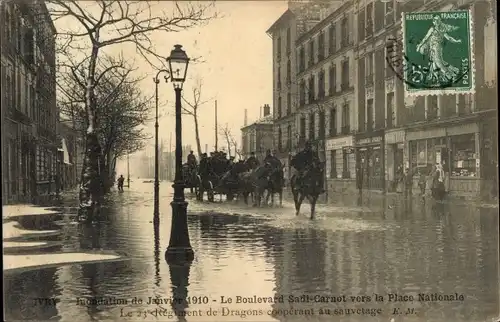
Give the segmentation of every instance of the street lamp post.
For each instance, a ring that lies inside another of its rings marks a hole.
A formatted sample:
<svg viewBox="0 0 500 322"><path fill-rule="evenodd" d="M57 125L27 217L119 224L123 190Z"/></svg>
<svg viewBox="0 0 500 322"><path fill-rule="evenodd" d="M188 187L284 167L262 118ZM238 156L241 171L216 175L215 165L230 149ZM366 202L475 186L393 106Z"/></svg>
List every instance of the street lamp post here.
<svg viewBox="0 0 500 322"><path fill-rule="evenodd" d="M159 77L162 72L168 74L164 76L165 82L168 82L168 76L171 73L167 70L160 70L158 72L153 80L155 84L155 149L154 172L154 221L159 223L159 157L158 153L159 149L159 140L158 135L159 137L158 130L159 126L158 121L159 114L158 113L158 89L160 80Z"/></svg>
<svg viewBox="0 0 500 322"><path fill-rule="evenodd" d="M191 246L190 241L187 222L187 207L188 203L185 200L184 189L185 187L182 176L182 114L181 99L182 87L186 77L189 59L181 45L175 45L168 60L170 69L170 77L174 87L176 100L175 109L176 122L175 123L175 139L176 143L175 150L175 178L173 186L174 190L174 197L171 203L172 209L172 219L170 239L168 247L165 254L166 261L169 263L180 261L191 262L194 258L194 253Z"/></svg>

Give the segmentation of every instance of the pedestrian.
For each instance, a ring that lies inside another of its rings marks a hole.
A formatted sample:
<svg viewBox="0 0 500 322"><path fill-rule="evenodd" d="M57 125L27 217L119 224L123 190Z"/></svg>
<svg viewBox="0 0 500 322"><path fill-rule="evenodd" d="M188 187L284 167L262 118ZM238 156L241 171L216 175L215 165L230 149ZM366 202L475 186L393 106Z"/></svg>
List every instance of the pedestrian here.
<svg viewBox="0 0 500 322"><path fill-rule="evenodd" d="M413 178L413 177L408 168L406 168L405 171L403 178L403 182L404 188L405 198L412 194Z"/></svg>
<svg viewBox="0 0 500 322"><path fill-rule="evenodd" d="M119 192L123 192L124 191L123 189L124 183L124 179L123 175L120 175L120 176L117 181L118 190Z"/></svg>
<svg viewBox="0 0 500 322"><path fill-rule="evenodd" d="M419 185L420 190L420 194L424 199L425 194L427 178L426 171L423 169L419 169L418 171L419 177L418 185Z"/></svg>

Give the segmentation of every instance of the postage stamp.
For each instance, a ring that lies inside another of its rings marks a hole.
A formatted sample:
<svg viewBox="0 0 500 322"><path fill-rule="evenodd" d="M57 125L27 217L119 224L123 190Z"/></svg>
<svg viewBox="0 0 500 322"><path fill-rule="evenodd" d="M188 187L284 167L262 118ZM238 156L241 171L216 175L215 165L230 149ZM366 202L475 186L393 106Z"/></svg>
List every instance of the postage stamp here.
<svg viewBox="0 0 500 322"><path fill-rule="evenodd" d="M436 12L415 12L402 14L403 42L403 53L404 65L403 76L405 84L405 94L411 96L455 94L469 94L475 92L473 32L471 12L466 10L458 11Z"/></svg>

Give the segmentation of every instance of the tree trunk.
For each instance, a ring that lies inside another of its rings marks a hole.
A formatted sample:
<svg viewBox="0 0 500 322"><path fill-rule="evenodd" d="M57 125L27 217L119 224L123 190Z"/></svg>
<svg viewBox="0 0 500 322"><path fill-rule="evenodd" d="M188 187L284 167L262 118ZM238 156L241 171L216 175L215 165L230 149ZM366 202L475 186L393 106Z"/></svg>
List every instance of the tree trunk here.
<svg viewBox="0 0 500 322"><path fill-rule="evenodd" d="M87 130L85 136L85 148L82 172L82 180L80 185L79 200L79 215L80 219L88 221L95 221L98 217L103 193L100 172L100 158L102 151L96 131L97 121L96 116L95 81L95 74L97 57L99 48L94 45L90 58L86 83L85 100L85 106L87 115Z"/></svg>
<svg viewBox="0 0 500 322"><path fill-rule="evenodd" d="M196 142L197 146L198 158L201 158L202 151L201 146L199 131L198 120L196 110L194 114L193 114L195 126L195 132Z"/></svg>
<svg viewBox="0 0 500 322"><path fill-rule="evenodd" d="M228 156L230 159L231 155L231 144L229 138L226 138L227 142L228 152Z"/></svg>

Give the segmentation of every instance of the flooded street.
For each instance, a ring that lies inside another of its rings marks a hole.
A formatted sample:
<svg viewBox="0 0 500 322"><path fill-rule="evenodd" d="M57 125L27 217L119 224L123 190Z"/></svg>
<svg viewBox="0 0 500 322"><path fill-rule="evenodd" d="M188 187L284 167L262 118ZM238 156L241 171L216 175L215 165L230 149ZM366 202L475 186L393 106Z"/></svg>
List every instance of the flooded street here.
<svg viewBox="0 0 500 322"><path fill-rule="evenodd" d="M62 234L44 238L61 246L42 251L57 253L87 250L114 251L124 256L125 260L113 262L69 265L7 274L5 278L6 320L115 321L304 321L391 321L488 321L499 316L498 265L498 209L462 204L435 205L415 198L411 201L376 198L365 200L349 200L340 198L327 205L318 205L317 219L309 220L309 205L303 205L300 217L296 216L290 203L286 201L283 208L254 208L227 202L213 204L189 200L188 222L195 261L189 266L168 266L164 258L170 235L172 190L167 182L161 182L160 225L156 230L152 223L153 207L153 183L134 182L131 189L121 194L113 191L102 222L94 226L79 224L68 218L56 222ZM56 299L55 305L40 299ZM30 250L23 253L33 254L42 252Z"/></svg>

